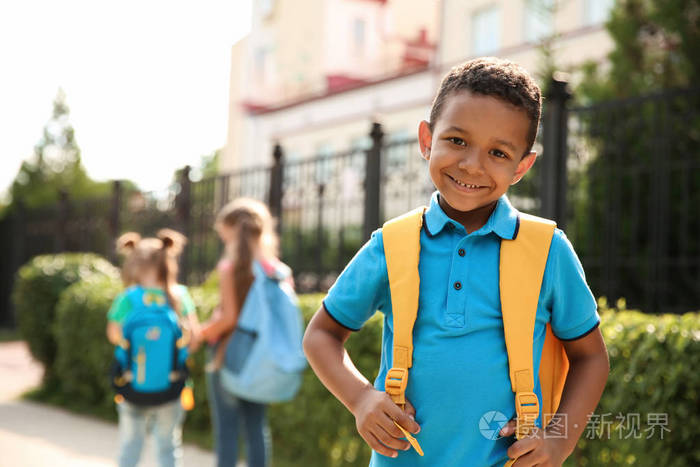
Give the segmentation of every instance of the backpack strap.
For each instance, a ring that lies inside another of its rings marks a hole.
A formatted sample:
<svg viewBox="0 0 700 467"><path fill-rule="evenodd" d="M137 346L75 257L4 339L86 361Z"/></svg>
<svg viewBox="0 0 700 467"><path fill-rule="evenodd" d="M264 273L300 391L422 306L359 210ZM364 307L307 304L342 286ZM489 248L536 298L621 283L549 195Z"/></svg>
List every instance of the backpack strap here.
<svg viewBox="0 0 700 467"><path fill-rule="evenodd" d="M408 370L412 365L413 341L412 333L418 310L419 286L420 281L418 267L420 252L420 235L425 207L421 207L413 210L399 217L386 222L382 230L384 250L391 297L393 320L393 349L392 368L386 373L385 390L396 404L403 408L405 404L405 392L408 380Z"/></svg>
<svg viewBox="0 0 700 467"><path fill-rule="evenodd" d="M550 245L556 224L552 221L520 213L518 234L514 240L502 239L500 250L500 292L505 338L508 356L510 377L512 389L515 394L515 405L517 416L516 438L521 439L530 433L540 412L540 403L534 391L533 343L536 311Z"/></svg>

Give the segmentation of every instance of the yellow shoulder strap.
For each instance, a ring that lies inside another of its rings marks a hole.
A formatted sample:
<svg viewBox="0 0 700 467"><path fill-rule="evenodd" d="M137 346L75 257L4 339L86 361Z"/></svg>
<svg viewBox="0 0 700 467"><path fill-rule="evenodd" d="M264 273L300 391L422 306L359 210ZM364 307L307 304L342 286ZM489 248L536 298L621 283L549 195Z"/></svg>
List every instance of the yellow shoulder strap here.
<svg viewBox="0 0 700 467"><path fill-rule="evenodd" d="M393 359L392 368L388 371L385 382L385 390L396 404L403 408L405 401L405 392L408 380L408 370L412 365L413 342L412 333L417 314L420 278L418 268L420 252L420 234L425 207L421 207L389 221L384 224L382 231L384 250L386 259L391 298L393 319Z"/></svg>
<svg viewBox="0 0 700 467"><path fill-rule="evenodd" d="M505 339L507 349L512 390L515 394L515 405L518 419L516 433L517 440L528 435L534 426L540 410L539 400L534 392L533 343L536 311L549 249L555 226L555 222L521 213L519 217L519 228L515 240L502 240L500 251L500 290Z"/></svg>

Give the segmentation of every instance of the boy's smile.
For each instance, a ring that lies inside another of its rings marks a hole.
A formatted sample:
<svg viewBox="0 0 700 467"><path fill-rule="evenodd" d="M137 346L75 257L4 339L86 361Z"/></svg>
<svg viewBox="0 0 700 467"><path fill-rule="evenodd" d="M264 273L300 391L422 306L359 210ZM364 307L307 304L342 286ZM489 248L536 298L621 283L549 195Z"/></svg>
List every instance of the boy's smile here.
<svg viewBox="0 0 700 467"><path fill-rule="evenodd" d="M530 125L530 121L525 111L495 97L472 93L468 91L459 91L449 95L432 131L426 121L421 122L419 129L419 139L423 156L429 163L430 176L440 194L440 205L448 216L463 224L469 233L484 225L497 201L507 190L509 186L520 180L534 162L536 155L533 151L527 154L527 137Z"/></svg>

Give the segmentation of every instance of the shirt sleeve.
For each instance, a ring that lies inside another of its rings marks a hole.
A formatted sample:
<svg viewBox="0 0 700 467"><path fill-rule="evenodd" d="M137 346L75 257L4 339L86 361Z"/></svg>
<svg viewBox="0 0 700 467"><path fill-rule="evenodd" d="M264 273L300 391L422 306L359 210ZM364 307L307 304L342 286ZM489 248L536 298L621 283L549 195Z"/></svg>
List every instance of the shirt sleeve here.
<svg viewBox="0 0 700 467"><path fill-rule="evenodd" d="M551 243L547 266L547 277L550 290L549 304L551 312L551 323L554 334L561 340L574 340L585 336L599 325L600 318L597 312L597 305L594 297L586 282L585 275L583 268L571 244L562 230L556 229Z"/></svg>
<svg viewBox="0 0 700 467"><path fill-rule="evenodd" d="M191 313L195 310L195 306L192 298L188 291L187 287L184 285L178 284L176 288L180 302L182 315L185 316Z"/></svg>
<svg viewBox="0 0 700 467"><path fill-rule="evenodd" d="M377 230L372 235L370 239L357 253L343 271L329 291L323 303L325 308L332 318L344 327L353 330L359 330L370 317L378 310L384 309L390 301L388 297L388 283L386 262L384 252L381 231Z"/></svg>
<svg viewBox="0 0 700 467"><path fill-rule="evenodd" d="M108 312L107 317L108 321L116 323L121 325L124 321L131 310L131 304L127 298L126 293L122 292L115 298Z"/></svg>

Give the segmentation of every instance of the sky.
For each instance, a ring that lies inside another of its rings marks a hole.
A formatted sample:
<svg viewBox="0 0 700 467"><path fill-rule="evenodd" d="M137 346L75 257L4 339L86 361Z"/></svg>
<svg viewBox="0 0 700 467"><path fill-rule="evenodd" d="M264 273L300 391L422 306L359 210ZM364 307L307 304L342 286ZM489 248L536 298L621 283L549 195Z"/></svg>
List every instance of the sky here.
<svg viewBox="0 0 700 467"><path fill-rule="evenodd" d="M0 194L5 193L15 176L22 160L29 158L52 111L52 103L60 87L64 90L83 163L91 177L98 180L130 179L146 190L158 190L167 186L175 170L187 164L198 165L202 156L225 145L231 46L250 31L251 0L200 0L196 1L124 0L117 2L101 0L16 0L0 2Z"/></svg>

